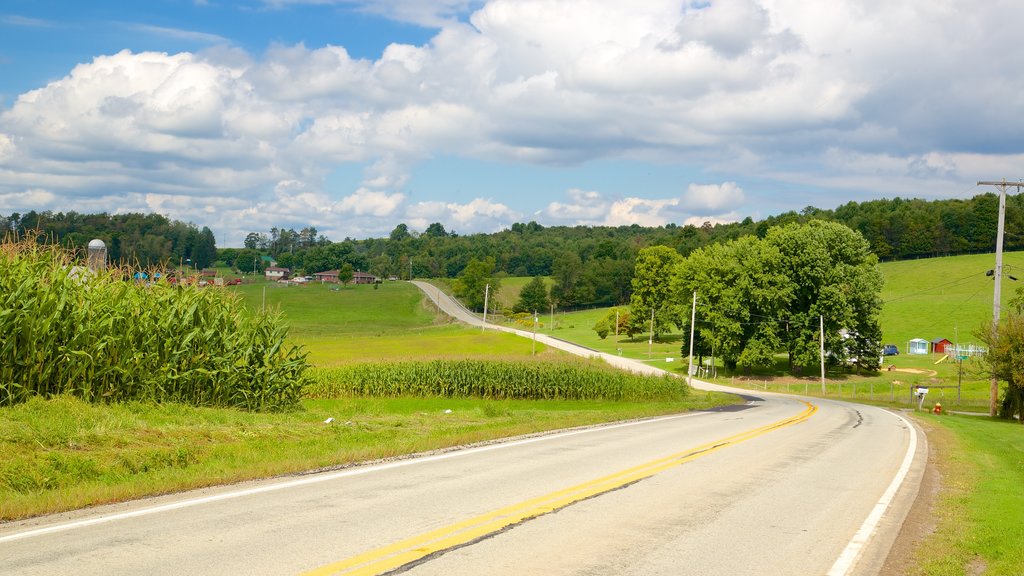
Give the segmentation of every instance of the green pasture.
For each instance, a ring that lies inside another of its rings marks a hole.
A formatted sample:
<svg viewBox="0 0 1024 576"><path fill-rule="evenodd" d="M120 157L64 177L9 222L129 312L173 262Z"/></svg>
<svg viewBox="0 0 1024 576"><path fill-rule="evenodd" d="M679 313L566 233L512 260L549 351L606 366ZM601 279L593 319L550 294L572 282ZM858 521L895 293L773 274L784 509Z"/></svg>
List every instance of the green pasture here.
<svg viewBox="0 0 1024 576"><path fill-rule="evenodd" d="M984 417L919 415L918 419L926 429L929 443L934 446L942 485L932 512L937 526L914 549L913 566L904 573L913 575L954 576L973 574L1012 576L1024 574L1024 522L1024 490L1024 427L1018 422L1001 421Z"/></svg>
<svg viewBox="0 0 1024 576"><path fill-rule="evenodd" d="M421 290L406 282L387 282L377 285L342 285L311 283L302 286L274 282L259 282L225 288L239 294L250 308L277 311L283 315L290 328L290 341L303 345L309 353L309 361L318 367L374 360L450 357L523 357L533 354L532 343L508 334L482 331L453 323L446 317L439 317L436 309L424 299ZM558 353L538 344L537 354L547 356Z"/></svg>

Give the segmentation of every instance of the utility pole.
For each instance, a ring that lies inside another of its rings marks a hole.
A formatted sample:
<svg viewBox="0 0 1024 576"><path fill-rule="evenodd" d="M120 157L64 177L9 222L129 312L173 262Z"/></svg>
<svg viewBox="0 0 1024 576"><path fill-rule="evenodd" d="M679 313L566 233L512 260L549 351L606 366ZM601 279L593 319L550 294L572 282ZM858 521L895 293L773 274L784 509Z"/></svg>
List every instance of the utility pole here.
<svg viewBox="0 0 1024 576"><path fill-rule="evenodd" d="M489 283L485 285L485 300L484 304L482 328L482 333L485 329L487 316L487 312L489 293Z"/></svg>
<svg viewBox="0 0 1024 576"><path fill-rule="evenodd" d="M1010 187L1016 187L1019 194L1024 182L1007 183L1004 178L1001 182L989 181L978 181L977 186L996 186L1000 191L996 249L996 262L994 272L994 293L992 337L997 335L1000 316L1001 298L1001 281L1003 264L1002 259L1004 233L1006 190ZM996 416L998 409L998 379L993 375L990 381L990 416Z"/></svg>
<svg viewBox="0 0 1024 576"><path fill-rule="evenodd" d="M825 372L824 344L823 315L819 315L820 327L820 352L821 374L821 388L822 396L826 395Z"/></svg>
<svg viewBox="0 0 1024 576"><path fill-rule="evenodd" d="M695 323L695 310L697 295L696 289L693 294L693 299L691 315L691 326L689 346L689 355L687 379L687 384L692 386L693 358Z"/></svg>
<svg viewBox="0 0 1024 576"><path fill-rule="evenodd" d="M536 311L534 311L533 316L533 336L532 355L536 356L536 344L537 326L539 319Z"/></svg>
<svg viewBox="0 0 1024 576"><path fill-rule="evenodd" d="M650 325L649 346L649 351L648 355L650 359L652 355L653 336L654 320L654 312L655 314L654 306L652 305Z"/></svg>

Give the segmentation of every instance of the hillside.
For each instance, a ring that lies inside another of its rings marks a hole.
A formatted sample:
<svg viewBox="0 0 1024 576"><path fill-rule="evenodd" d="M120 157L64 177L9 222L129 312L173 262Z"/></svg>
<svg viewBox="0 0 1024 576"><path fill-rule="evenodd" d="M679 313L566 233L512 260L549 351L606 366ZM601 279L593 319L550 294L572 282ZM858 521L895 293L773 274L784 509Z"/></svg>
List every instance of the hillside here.
<svg viewBox="0 0 1024 576"><path fill-rule="evenodd" d="M913 338L935 339L944 338L965 343L979 341L971 334L984 323L991 320L993 307L993 278L984 274L994 268L995 254L978 254L883 263L879 266L886 280L882 295L884 303L881 319L884 342L896 344L905 352L907 341ZM1005 307L1017 288L1024 285L1024 252L1004 253L1004 278L1002 289L1002 302ZM1020 282L1015 282L1005 276L1011 275L1021 278Z"/></svg>

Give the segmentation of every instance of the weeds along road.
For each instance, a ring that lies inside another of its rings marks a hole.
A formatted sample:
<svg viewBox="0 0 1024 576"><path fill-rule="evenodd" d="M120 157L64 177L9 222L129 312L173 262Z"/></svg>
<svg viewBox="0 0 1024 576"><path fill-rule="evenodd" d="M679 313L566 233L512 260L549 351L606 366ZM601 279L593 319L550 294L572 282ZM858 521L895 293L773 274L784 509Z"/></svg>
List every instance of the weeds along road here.
<svg viewBox="0 0 1024 576"><path fill-rule="evenodd" d="M329 472L236 485L0 525L0 561L3 574L377 574L389 572L456 575L505 574L666 574L870 574L877 571L914 495L923 460L923 438L904 419L884 410L835 402L759 394L734 407L556 433Z"/></svg>

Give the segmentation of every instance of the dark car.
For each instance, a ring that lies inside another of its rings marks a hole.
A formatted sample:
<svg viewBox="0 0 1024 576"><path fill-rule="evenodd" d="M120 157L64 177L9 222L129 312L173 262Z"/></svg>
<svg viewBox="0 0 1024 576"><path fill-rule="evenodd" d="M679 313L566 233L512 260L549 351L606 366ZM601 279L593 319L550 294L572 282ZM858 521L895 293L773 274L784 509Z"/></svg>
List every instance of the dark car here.
<svg viewBox="0 0 1024 576"><path fill-rule="evenodd" d="M900 354L897 346L893 344L884 345L882 353L886 356L896 355Z"/></svg>

